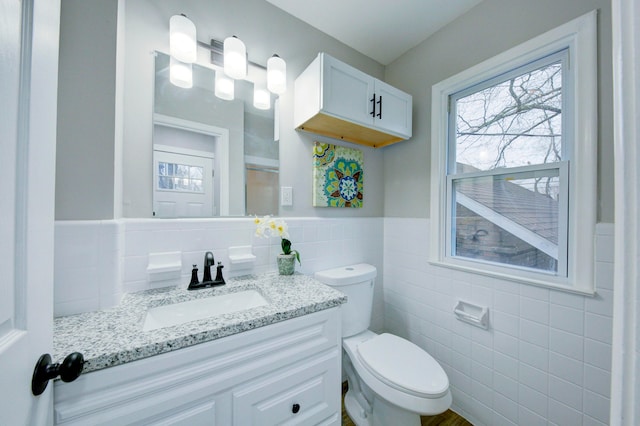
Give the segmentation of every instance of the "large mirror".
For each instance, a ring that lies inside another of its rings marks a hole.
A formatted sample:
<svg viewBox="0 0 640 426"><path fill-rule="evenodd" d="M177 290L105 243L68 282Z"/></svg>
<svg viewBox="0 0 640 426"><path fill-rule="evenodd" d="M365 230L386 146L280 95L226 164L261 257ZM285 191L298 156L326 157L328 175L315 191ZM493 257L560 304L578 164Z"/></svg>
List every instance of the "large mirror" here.
<svg viewBox="0 0 640 426"><path fill-rule="evenodd" d="M271 109L263 110L253 107L254 83L244 80L235 80L235 100L220 100L214 94L215 69L193 64L193 87L186 89L173 85L169 80L169 56L156 51L153 133L153 216L163 218L260 215L278 214L279 154L274 111L277 107L272 95Z"/></svg>

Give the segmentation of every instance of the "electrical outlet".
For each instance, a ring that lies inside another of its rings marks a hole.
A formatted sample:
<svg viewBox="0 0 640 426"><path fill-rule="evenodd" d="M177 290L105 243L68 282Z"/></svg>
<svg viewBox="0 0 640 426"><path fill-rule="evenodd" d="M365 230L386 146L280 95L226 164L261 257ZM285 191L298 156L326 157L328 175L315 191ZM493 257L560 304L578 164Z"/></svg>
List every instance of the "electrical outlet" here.
<svg viewBox="0 0 640 426"><path fill-rule="evenodd" d="M292 206L293 204L292 187L283 187L285 186L281 187L281 206Z"/></svg>

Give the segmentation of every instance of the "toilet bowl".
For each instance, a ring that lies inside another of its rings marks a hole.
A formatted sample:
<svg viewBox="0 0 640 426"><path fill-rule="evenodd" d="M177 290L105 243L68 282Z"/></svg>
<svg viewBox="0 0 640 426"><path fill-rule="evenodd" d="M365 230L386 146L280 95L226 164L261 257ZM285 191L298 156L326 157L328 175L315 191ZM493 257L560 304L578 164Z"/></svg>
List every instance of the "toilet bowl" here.
<svg viewBox="0 0 640 426"><path fill-rule="evenodd" d="M388 333L377 334L369 330L376 268L367 264L359 264L317 272L315 278L328 285L335 287L347 295L347 302L343 307L342 321L343 327L343 367L347 376L349 390L345 396L345 409L357 426L397 425L420 425L420 415L434 415L444 412L450 407L452 400L447 375L437 361L421 348L405 339Z"/></svg>

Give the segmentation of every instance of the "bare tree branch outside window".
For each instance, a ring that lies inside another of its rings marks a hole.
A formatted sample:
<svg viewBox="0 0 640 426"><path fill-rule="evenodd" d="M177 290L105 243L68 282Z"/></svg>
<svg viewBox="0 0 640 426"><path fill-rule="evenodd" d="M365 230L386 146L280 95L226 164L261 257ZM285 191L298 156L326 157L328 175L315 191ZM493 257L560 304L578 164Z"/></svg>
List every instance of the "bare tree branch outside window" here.
<svg viewBox="0 0 640 426"><path fill-rule="evenodd" d="M457 100L456 105L456 163L478 170L487 170L557 162L561 161L562 125L562 67L560 62L556 62L484 89ZM545 182L537 181L530 190L555 198L557 193L549 181Z"/></svg>
<svg viewBox="0 0 640 426"><path fill-rule="evenodd" d="M453 182L453 191L456 197L455 220L455 255L464 257L555 272L558 268L559 216L558 210L561 180L558 169L548 168L512 172L508 169L526 166L536 166L562 162L562 59L537 68L529 68L518 75L487 87L480 85L478 91L455 98L455 125L454 164L456 177ZM468 172L486 172L469 177L465 176Z"/></svg>

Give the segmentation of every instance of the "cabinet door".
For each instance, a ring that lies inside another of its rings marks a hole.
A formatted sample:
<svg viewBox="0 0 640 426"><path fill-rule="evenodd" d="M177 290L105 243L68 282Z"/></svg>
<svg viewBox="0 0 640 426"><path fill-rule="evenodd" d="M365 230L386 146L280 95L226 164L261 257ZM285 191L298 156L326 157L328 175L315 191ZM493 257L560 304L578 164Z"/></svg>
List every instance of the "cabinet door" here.
<svg viewBox="0 0 640 426"><path fill-rule="evenodd" d="M253 425L267 426L274 425L339 425L341 421L340 410L340 352L334 349L321 356L286 367L258 380L233 390L233 425Z"/></svg>
<svg viewBox="0 0 640 426"><path fill-rule="evenodd" d="M177 385L170 379L163 383L164 377L156 380L157 389L149 388L148 383L140 384L119 385L93 393L89 388L87 394L54 407L54 424L69 426L103 425L108 426L140 426L144 425L181 426L226 426L231 424L231 410L230 395L226 389L217 392L210 390L216 387L216 378L206 378ZM65 384L55 383L57 391L64 391ZM166 373L170 376L175 373Z"/></svg>
<svg viewBox="0 0 640 426"><path fill-rule="evenodd" d="M376 100L376 118L374 124L379 130L386 131L407 138L411 137L412 133L412 99L411 95L405 93L381 81L376 80L375 88Z"/></svg>
<svg viewBox="0 0 640 426"><path fill-rule="evenodd" d="M321 110L326 113L349 121L369 126L373 126L373 110L374 78L327 55L323 55L322 82Z"/></svg>

